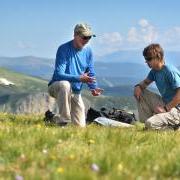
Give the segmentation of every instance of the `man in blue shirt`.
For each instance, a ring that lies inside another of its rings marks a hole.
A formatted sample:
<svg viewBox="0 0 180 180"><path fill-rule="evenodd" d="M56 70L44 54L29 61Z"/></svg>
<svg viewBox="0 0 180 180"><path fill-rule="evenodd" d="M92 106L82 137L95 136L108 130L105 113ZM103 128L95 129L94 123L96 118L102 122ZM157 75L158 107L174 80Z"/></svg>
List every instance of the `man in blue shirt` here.
<svg viewBox="0 0 180 180"><path fill-rule="evenodd" d="M167 129L172 128L176 129L180 123L180 72L175 67L165 64L164 57L164 53L162 47L158 44L151 44L145 48L143 52L143 55L145 59L147 64L151 70L148 75L147 78L135 86L134 91L134 95L137 101L139 115L140 121L145 122L145 127L148 129ZM161 95L155 94L145 88L153 82L155 82L158 89Z"/></svg>
<svg viewBox="0 0 180 180"><path fill-rule="evenodd" d="M83 83L87 84L93 96L98 96L102 93L102 89L98 88L97 86L94 69L93 60L93 55L91 49L86 45L92 37L95 37L89 25L84 23L80 24L77 24L74 29L74 39L66 43L61 45L58 49L56 56L56 60L54 73L52 79L48 84L49 88L48 89L49 93L52 97L56 98L59 109L59 115L55 115L53 118L56 123L71 122L76 125L83 127L86 125L85 120L85 107L80 94L82 87Z"/></svg>

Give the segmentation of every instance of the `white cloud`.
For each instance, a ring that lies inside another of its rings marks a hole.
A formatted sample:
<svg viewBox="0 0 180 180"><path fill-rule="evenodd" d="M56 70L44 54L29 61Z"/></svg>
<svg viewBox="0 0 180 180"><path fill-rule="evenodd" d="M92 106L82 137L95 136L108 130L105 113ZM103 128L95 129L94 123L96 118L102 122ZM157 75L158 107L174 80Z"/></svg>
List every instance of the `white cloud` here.
<svg viewBox="0 0 180 180"><path fill-rule="evenodd" d="M133 27L129 30L128 34L127 39L129 42L138 42L139 40L137 29L134 27Z"/></svg>
<svg viewBox="0 0 180 180"><path fill-rule="evenodd" d="M157 32L155 27L149 23L146 19L142 19L138 22L138 26L136 27L131 27L128 33L127 37L127 41L130 43L135 43L139 42L141 44L145 44L145 43L147 44L157 40L158 36L158 32Z"/></svg>
<svg viewBox="0 0 180 180"><path fill-rule="evenodd" d="M146 27L148 28L146 29L145 30L144 34L143 39L145 43L152 43L152 42L157 40L158 36L158 32L157 32L155 27L150 25Z"/></svg>
<svg viewBox="0 0 180 180"><path fill-rule="evenodd" d="M143 28L149 26L149 22L145 19L141 19L138 24Z"/></svg>
<svg viewBox="0 0 180 180"><path fill-rule="evenodd" d="M176 44L180 39L180 27L174 27L164 32L161 36L162 41L165 43L171 43L169 44L174 43Z"/></svg>
<svg viewBox="0 0 180 180"><path fill-rule="evenodd" d="M164 47L169 50L172 50L179 51L180 47L180 27L172 27L172 28L165 31L161 33L159 40L159 41L162 45Z"/></svg>
<svg viewBox="0 0 180 180"><path fill-rule="evenodd" d="M120 33L116 32L111 32L113 33L104 33L101 38L100 41L104 43L105 42L107 43L105 44L114 43L115 44L123 42L122 41L122 37Z"/></svg>
<svg viewBox="0 0 180 180"><path fill-rule="evenodd" d="M105 33L101 35L103 36L100 36L98 42L96 42L98 45L100 47L98 52L97 53L98 55L102 55L114 52L120 50L120 48L123 42L123 38L121 34L118 32L113 32L109 33Z"/></svg>
<svg viewBox="0 0 180 180"><path fill-rule="evenodd" d="M159 43L161 44L163 48L170 50L179 50L180 48L180 26L174 27L168 29L162 30L158 27L156 27L146 19L143 18L138 21L136 25L132 27L130 27L126 34L122 36L121 32L117 32L105 33L100 37L99 36L99 41L94 44L97 48L96 53L99 55L103 55L115 52L116 51L128 49L141 49L151 43Z"/></svg>

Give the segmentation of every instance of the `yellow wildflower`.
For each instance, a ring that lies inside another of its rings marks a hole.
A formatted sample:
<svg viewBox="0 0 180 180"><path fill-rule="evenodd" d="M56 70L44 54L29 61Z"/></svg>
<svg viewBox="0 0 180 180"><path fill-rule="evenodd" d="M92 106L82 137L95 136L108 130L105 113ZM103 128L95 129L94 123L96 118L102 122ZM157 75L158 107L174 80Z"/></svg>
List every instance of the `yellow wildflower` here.
<svg viewBox="0 0 180 180"><path fill-rule="evenodd" d="M90 144L95 144L95 140L91 139L87 142Z"/></svg>
<svg viewBox="0 0 180 180"><path fill-rule="evenodd" d="M57 159L58 158L54 155L52 155L49 157L53 160Z"/></svg>
<svg viewBox="0 0 180 180"><path fill-rule="evenodd" d="M70 154L69 159L71 159L71 160L75 159L75 155L74 154Z"/></svg>
<svg viewBox="0 0 180 180"><path fill-rule="evenodd" d="M62 174L63 172L64 174L64 168L63 167L59 167L58 169L57 167L57 172Z"/></svg>
<svg viewBox="0 0 180 180"><path fill-rule="evenodd" d="M123 166L120 162L117 167L118 172L119 171L122 171L123 170Z"/></svg>
<svg viewBox="0 0 180 180"><path fill-rule="evenodd" d="M40 129L41 127L40 123L39 125L38 123L37 128Z"/></svg>

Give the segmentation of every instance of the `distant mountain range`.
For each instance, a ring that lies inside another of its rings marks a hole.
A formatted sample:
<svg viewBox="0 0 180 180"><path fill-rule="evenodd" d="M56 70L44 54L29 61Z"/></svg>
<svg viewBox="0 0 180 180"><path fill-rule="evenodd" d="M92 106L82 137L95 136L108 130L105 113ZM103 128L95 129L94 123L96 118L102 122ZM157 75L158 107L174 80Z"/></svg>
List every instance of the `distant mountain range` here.
<svg viewBox="0 0 180 180"><path fill-rule="evenodd" d="M104 78L104 82L109 80L110 78L112 82L115 82L114 78L122 84L125 82L125 84L133 84L138 81L144 78L149 70L143 59L142 52L136 51L119 51L105 56L99 57L95 57L95 67L98 78ZM44 79L49 80L53 74L55 59L42 58L31 56L25 56L23 57L0 57L0 67L4 67L14 71L22 73L33 76L40 77ZM165 55L166 62L174 65L180 69L180 52L166 52Z"/></svg>
<svg viewBox="0 0 180 180"><path fill-rule="evenodd" d="M119 83L122 84L130 84L136 82L143 77L144 77L148 70L146 66L141 64L131 63L118 63L98 62L99 61L95 62L95 66L97 77L101 78L102 80L103 85L106 84L107 86ZM0 57L0 67L4 67L14 71L22 73L28 75L38 77L40 77L47 80L51 79L53 73L54 67L54 60L52 59L48 59L29 56L25 57L13 58L4 57Z"/></svg>
<svg viewBox="0 0 180 180"><path fill-rule="evenodd" d="M145 65L133 63L120 63L100 62L96 61L95 64L96 73L99 80L99 85L102 86L108 86L112 87L112 86L128 84L133 84L139 81L143 77L147 74L148 70L148 69ZM54 68L54 60L52 59L48 59L29 56L25 57L14 58L4 57L0 57L0 66L18 72L28 75L42 78L43 79L50 80L52 76Z"/></svg>
<svg viewBox="0 0 180 180"><path fill-rule="evenodd" d="M113 95L131 96L133 91L133 85L140 81L146 77L149 69L145 63L143 58L140 52L136 51L118 51L120 52L113 53L102 57L96 58L95 64L95 68L97 76L98 84L105 89L105 95ZM53 73L55 60L54 59L42 58L31 56L26 56L22 57L0 57L0 67L4 67L17 72L47 80L50 80ZM171 60L171 63L175 65L180 69L180 52L166 52L166 57L167 61Z"/></svg>
<svg viewBox="0 0 180 180"><path fill-rule="evenodd" d="M52 109L57 110L57 107L53 99L48 96L47 89L47 84L48 82L42 79L33 77L18 73L7 70L3 68L0 68L0 79L3 79L3 81L0 81L0 111L6 112L19 113L44 113L48 108ZM100 97L92 97L89 91L85 90L83 92L83 97L86 107L86 109L90 106L98 108L103 106L110 107L114 107L131 109L136 109L135 101L132 96L132 88L124 90L124 86L114 89L113 94L116 90L116 97L111 96L107 97L106 95L112 95L108 91ZM121 97L118 97L118 94L121 94ZM6 83L10 81L12 83Z"/></svg>
<svg viewBox="0 0 180 180"><path fill-rule="evenodd" d="M31 56L26 56L22 57L0 57L0 68L0 78L0 111L4 111L16 113L43 113L49 106L50 101L49 97L47 93L47 84L53 73L55 60L54 59L42 58ZM117 107L122 108L127 107L127 109L136 109L136 105L135 101L133 97L133 87L136 83L145 78L149 70L140 52L134 51L121 51L97 58L96 59L95 64L95 68L97 76L98 83L100 87L104 88L104 95L100 97L92 98L88 91L84 90L83 95L86 106L90 105L94 107L100 107L104 106L109 107ZM165 55L167 61L174 65L180 69L180 52L167 52ZM51 106L55 109L54 105ZM8 70L2 68L4 68L10 69Z"/></svg>
<svg viewBox="0 0 180 180"><path fill-rule="evenodd" d="M148 71L148 70L147 66L141 64L131 63L115 63L117 62L112 63L96 62L95 63L95 68L98 76L103 77L134 77L138 78L144 76Z"/></svg>
<svg viewBox="0 0 180 180"><path fill-rule="evenodd" d="M49 79L49 77L51 77L53 71L54 65L54 60L52 59L35 57L33 56L25 56L23 57L0 57L0 67L2 67L18 72L28 75L40 77L44 79Z"/></svg>
<svg viewBox="0 0 180 180"><path fill-rule="evenodd" d="M97 57L96 60L99 62L116 63L131 63L140 64L144 64L145 61L142 54L143 49L142 51L129 50L126 50L122 51L118 51L101 57ZM180 60L179 62L180 56L180 51L166 51L164 54L166 62L174 65L175 66L180 66Z"/></svg>
<svg viewBox="0 0 180 180"><path fill-rule="evenodd" d="M0 111L6 112L19 113L28 113L32 112L34 113L44 111L47 106L48 97L45 95L47 91L47 81L33 77L32 77L25 75L1 68L0 69L0 78L4 79L5 80L1 82L0 87ZM6 84L3 82L11 82L11 84ZM42 104L46 104L44 108Z"/></svg>

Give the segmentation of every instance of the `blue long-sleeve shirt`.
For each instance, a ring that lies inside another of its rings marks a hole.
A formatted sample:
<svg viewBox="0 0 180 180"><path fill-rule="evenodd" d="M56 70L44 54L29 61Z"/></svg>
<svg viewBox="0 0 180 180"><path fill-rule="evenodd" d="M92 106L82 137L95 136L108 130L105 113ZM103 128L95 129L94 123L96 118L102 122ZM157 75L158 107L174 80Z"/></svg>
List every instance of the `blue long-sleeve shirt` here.
<svg viewBox="0 0 180 180"><path fill-rule="evenodd" d="M70 82L71 84L72 89L74 93L80 93L80 92L82 88L82 83L80 80L80 75L85 74L83 73L88 72L90 77L95 77L95 74L93 62L93 56L90 47L85 47L79 50L79 49L74 48L73 43L73 41L69 41L59 47L56 56L55 68L54 73L52 79L49 83L50 86L53 82L65 80ZM88 83L88 85L90 89L95 89L97 86L97 82L92 82L94 83Z"/></svg>

